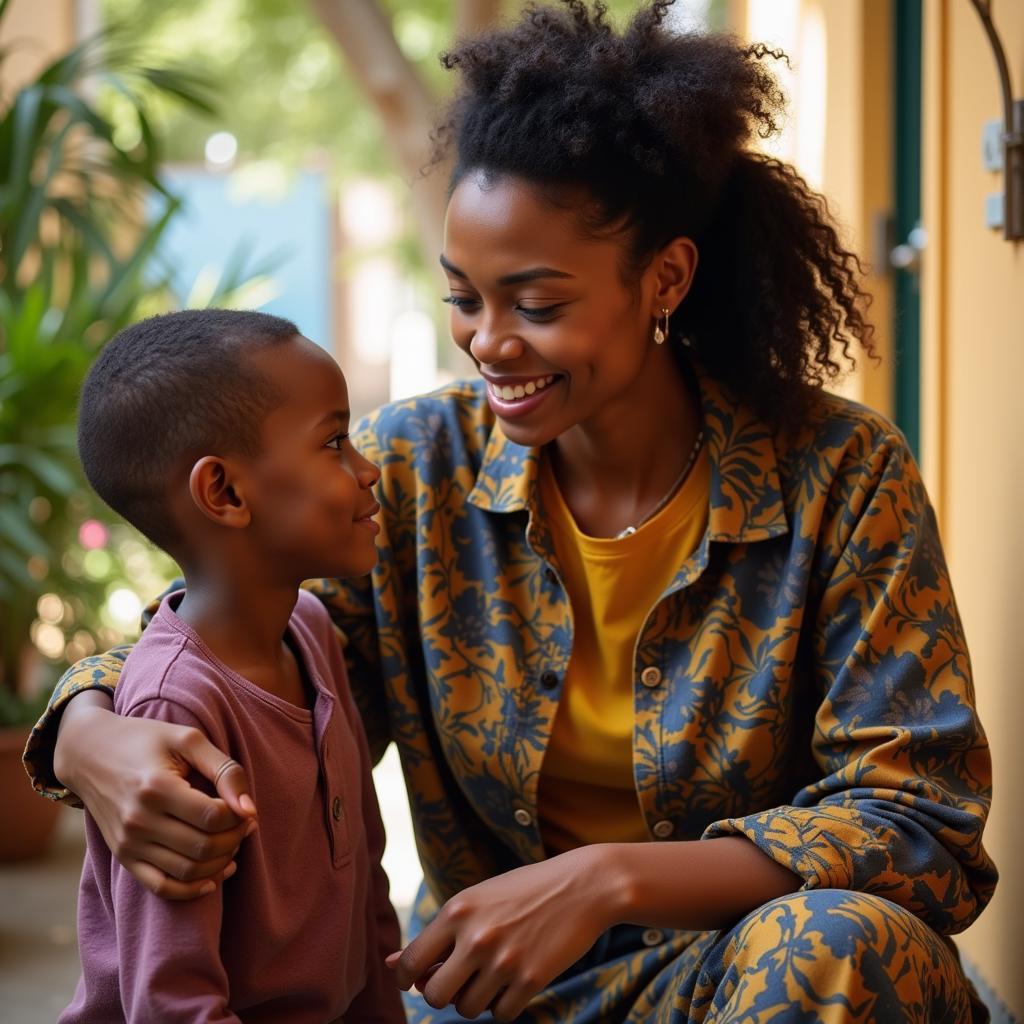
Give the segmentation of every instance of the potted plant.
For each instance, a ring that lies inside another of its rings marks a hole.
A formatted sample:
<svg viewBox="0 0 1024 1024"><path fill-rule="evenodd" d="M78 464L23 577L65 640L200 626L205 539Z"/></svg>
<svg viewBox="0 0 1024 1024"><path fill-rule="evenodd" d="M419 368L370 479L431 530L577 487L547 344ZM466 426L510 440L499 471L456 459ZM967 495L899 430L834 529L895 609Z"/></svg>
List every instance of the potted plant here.
<svg viewBox="0 0 1024 1024"><path fill-rule="evenodd" d="M119 530L84 484L74 447L78 388L101 343L144 312L157 312L169 304L164 280L153 280L151 255L179 205L157 179L160 147L146 110L153 96L160 93L210 112L203 81L177 68L140 66L110 32L73 47L12 95L0 95L0 821L0 859L28 856L44 847L58 807L31 794L19 758L41 700L68 661L110 642L100 613L110 576L124 570L120 548L104 543ZM81 88L84 81L114 89L135 120L137 143L122 145L111 122ZM144 197L155 191L165 198L162 215L147 224ZM89 558L102 547L105 564L90 569ZM0 21L8 2L0 0Z"/></svg>

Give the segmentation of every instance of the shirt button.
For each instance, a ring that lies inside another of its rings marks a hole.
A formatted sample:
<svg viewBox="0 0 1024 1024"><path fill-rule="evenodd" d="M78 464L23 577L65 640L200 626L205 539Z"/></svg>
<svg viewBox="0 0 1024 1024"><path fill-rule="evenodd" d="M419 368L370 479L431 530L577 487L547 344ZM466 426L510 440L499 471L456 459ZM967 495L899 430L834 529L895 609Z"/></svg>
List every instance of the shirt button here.
<svg viewBox="0 0 1024 1024"><path fill-rule="evenodd" d="M641 681L643 685L649 688L654 688L660 685L662 681L662 673L656 666L649 666L642 671L641 676Z"/></svg>
<svg viewBox="0 0 1024 1024"><path fill-rule="evenodd" d="M642 935L642 941L644 946L651 947L658 945L663 941L664 937L663 932L657 929L651 928L645 930Z"/></svg>
<svg viewBox="0 0 1024 1024"><path fill-rule="evenodd" d="M335 822L340 821L343 812L343 808L341 798L336 796L332 803L331 810L332 816Z"/></svg>
<svg viewBox="0 0 1024 1024"><path fill-rule="evenodd" d="M533 821L533 818L529 811L523 808L519 808L514 813L514 820L520 825L526 827L532 825Z"/></svg>
<svg viewBox="0 0 1024 1024"><path fill-rule="evenodd" d="M559 682L559 675L553 671L547 670L542 673L540 677L541 686L547 689L552 689L556 688Z"/></svg>
<svg viewBox="0 0 1024 1024"><path fill-rule="evenodd" d="M667 838L674 833L674 823L666 819L663 819L654 824L652 831L657 838Z"/></svg>

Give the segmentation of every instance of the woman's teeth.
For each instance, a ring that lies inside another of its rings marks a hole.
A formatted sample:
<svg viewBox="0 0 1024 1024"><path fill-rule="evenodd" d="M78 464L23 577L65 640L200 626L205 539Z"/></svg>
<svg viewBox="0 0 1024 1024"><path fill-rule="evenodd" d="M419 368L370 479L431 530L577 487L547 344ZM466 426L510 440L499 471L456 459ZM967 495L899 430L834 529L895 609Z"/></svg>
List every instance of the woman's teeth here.
<svg viewBox="0 0 1024 1024"><path fill-rule="evenodd" d="M528 381L524 384L519 384L512 386L489 383L490 390L496 397L506 401L512 401L533 395L537 391L550 384L555 379L554 374Z"/></svg>

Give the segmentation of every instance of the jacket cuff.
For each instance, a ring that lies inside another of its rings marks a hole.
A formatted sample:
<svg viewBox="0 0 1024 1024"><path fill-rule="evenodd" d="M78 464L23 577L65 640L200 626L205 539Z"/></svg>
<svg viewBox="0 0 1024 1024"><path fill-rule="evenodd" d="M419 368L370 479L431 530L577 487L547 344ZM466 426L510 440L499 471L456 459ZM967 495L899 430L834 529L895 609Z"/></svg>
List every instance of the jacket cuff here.
<svg viewBox="0 0 1024 1024"><path fill-rule="evenodd" d="M898 836L890 829L866 830L860 814L853 809L836 806L805 808L782 806L744 817L726 819L710 824L701 838L708 839L729 835L741 835L751 841L765 854L803 880L802 890L824 888L849 889L862 887L866 865L874 861L882 874L891 863L891 848Z"/></svg>

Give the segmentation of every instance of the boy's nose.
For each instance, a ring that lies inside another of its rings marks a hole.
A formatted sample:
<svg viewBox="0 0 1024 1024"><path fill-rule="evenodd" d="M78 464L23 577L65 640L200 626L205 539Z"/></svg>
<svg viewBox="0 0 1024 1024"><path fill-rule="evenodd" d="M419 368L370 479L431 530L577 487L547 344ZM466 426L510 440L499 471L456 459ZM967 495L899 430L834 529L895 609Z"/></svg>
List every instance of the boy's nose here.
<svg viewBox="0 0 1024 1024"><path fill-rule="evenodd" d="M356 474L361 486L365 488L371 488L376 485L380 478L381 474L379 467L374 463L366 458L361 453L357 453L357 457L358 463L356 467Z"/></svg>

